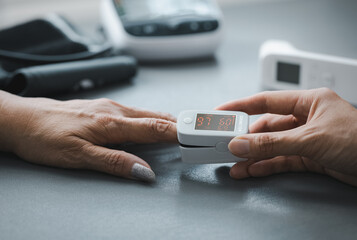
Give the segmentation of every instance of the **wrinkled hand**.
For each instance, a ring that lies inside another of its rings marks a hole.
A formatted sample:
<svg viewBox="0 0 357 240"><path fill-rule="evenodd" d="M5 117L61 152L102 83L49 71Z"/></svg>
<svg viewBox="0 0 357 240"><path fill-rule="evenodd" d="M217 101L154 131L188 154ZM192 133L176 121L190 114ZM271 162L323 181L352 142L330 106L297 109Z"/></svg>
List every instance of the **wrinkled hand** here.
<svg viewBox="0 0 357 240"><path fill-rule="evenodd" d="M123 177L151 181L155 180L155 175L148 164L137 156L121 151L105 148L105 144L117 144L126 142L145 143L150 143L163 141L176 142L176 129L175 118L168 114L146 111L123 106L108 99L59 101L43 98L23 98L7 94L1 105L1 113L8 118L2 119L0 143L6 143L3 150L12 151L22 158L30 162L64 168L89 169L100 171Z"/></svg>
<svg viewBox="0 0 357 240"><path fill-rule="evenodd" d="M265 92L241 100L231 101L216 108L220 110L230 110L241 111L251 114L271 113L263 116L250 126L250 134L237 137L230 142L229 148L232 153L240 157L247 158L247 161L239 162L232 167L230 174L233 178L240 179L248 177L260 177L283 172L300 172L309 171L329 175L344 182L357 186L357 110L331 90L324 88L314 90Z"/></svg>

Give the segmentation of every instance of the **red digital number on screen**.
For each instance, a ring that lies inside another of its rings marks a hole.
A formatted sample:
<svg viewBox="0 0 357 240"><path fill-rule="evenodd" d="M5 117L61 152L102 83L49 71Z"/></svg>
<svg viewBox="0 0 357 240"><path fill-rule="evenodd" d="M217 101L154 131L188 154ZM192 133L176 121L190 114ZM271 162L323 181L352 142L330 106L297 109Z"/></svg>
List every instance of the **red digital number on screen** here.
<svg viewBox="0 0 357 240"><path fill-rule="evenodd" d="M195 129L200 130L206 130L227 131L234 131L235 119L235 115L226 115L206 114L197 114Z"/></svg>

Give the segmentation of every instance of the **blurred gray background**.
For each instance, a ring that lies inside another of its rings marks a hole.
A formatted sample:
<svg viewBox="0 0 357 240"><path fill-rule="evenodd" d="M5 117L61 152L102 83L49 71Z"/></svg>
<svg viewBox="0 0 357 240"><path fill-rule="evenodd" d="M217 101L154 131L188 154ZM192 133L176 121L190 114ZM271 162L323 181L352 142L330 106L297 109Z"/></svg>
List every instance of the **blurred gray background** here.
<svg viewBox="0 0 357 240"><path fill-rule="evenodd" d="M0 28L2 28L36 17L40 16L49 12L56 12L61 13L75 22L80 23L86 23L86 25L92 25L99 22L99 13L98 11L100 0L63 0L59 1L49 0L0 0ZM233 4L250 4L258 2L263 2L274 1L272 0L218 0L219 4L222 6ZM282 1L289 1L287 0L279 0Z"/></svg>

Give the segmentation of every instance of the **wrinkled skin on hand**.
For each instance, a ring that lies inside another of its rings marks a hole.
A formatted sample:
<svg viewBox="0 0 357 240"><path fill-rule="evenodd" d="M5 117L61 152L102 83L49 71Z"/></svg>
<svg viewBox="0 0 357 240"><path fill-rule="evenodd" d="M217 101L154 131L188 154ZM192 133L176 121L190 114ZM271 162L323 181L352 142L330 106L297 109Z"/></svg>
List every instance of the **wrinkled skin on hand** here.
<svg viewBox="0 0 357 240"><path fill-rule="evenodd" d="M247 158L247 161L239 162L232 167L230 174L233 178L240 179L248 177L261 177L284 172L302 172L307 171L326 174L346 183L357 186L357 110L331 90L323 88L313 90L264 92L251 97L226 103L216 108L222 110L228 110L243 111L249 114L260 114L267 113L250 126L250 134L239 136L231 141L229 148L232 153L240 157Z"/></svg>
<svg viewBox="0 0 357 240"><path fill-rule="evenodd" d="M134 155L122 151L105 148L105 144L117 144L126 142L147 143L162 142L176 142L176 129L175 118L168 114L142 110L121 105L108 99L59 101L43 98L23 98L0 92L1 106L0 111L3 117L0 121L1 125L0 130L1 134L0 138L1 150L10 151L15 153L22 158L30 162L63 168L90 169L128 178L138 178L132 174L133 165L137 163L151 170L149 165L145 161ZM149 180L144 178L140 180Z"/></svg>

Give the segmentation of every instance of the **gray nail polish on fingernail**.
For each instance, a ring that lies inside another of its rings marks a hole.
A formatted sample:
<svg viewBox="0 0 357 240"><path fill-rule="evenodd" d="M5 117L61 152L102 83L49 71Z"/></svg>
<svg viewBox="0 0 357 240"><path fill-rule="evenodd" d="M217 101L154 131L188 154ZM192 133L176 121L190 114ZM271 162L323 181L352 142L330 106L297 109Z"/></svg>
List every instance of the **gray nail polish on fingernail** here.
<svg viewBox="0 0 357 240"><path fill-rule="evenodd" d="M156 178L155 173L150 169L138 163L135 163L132 168L131 171L131 176L137 179L142 180L148 182L154 182Z"/></svg>

